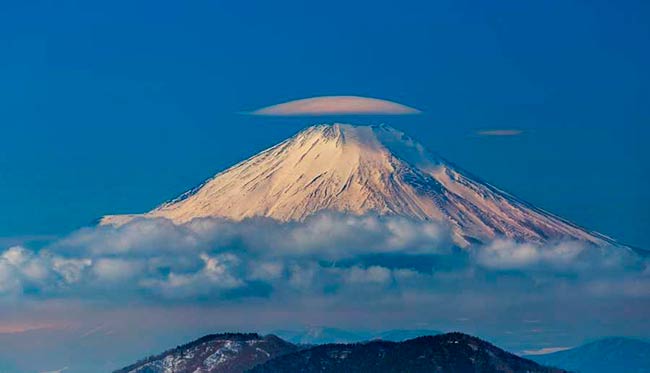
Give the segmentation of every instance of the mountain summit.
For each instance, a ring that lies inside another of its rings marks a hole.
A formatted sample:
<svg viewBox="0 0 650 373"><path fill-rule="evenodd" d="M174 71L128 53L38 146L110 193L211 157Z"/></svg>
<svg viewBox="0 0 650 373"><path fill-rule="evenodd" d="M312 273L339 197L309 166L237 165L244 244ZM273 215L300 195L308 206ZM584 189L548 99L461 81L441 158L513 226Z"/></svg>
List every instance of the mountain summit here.
<svg viewBox="0 0 650 373"><path fill-rule="evenodd" d="M135 215L114 215L102 217L101 224L123 224L137 217L161 217L180 223L203 217L218 217L235 220L261 216L284 221L301 221L318 212L331 211L360 215L364 214L397 215L419 220L437 221L450 226L457 245L465 247L475 242L484 242L499 237L542 243L557 240L576 240L598 245L610 242L609 238L583 229L569 222L524 202L462 171L440 157L428 152L424 147L401 132L387 126L356 126L345 124L322 124L310 127L290 138L214 176L195 188L145 214Z"/></svg>

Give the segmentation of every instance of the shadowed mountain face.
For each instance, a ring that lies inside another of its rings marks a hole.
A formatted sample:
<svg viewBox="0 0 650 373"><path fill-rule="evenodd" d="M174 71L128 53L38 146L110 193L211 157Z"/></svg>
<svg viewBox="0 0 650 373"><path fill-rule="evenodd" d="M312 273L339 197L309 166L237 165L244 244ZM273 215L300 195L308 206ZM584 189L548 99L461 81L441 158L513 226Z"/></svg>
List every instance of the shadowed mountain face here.
<svg viewBox="0 0 650 373"><path fill-rule="evenodd" d="M562 372L561 370L543 367L532 361L517 357L477 338L459 333L449 333L444 335L421 337L400 343L381 341L344 345L338 344L328 344L286 355L269 361L253 369L252 372L260 373L279 372L484 372Z"/></svg>
<svg viewBox="0 0 650 373"><path fill-rule="evenodd" d="M606 373L615 372L638 373L650 373L650 343L626 338L607 338L567 350L544 355L528 356L526 357L542 364L556 366L582 373Z"/></svg>
<svg viewBox="0 0 650 373"><path fill-rule="evenodd" d="M386 126L357 126L342 124L313 126L282 142L216 175L197 187L145 214L105 216L100 223L121 225L137 217L151 218L160 216L181 224L200 217L218 217L238 221L246 218L262 216L282 221L300 221L320 211L334 211L359 215L364 214L397 215L419 220L437 221L451 228L454 242L463 248L474 242L485 242L498 237L541 243L560 240L575 240L598 245L610 242L608 238L585 230L551 214L528 204L466 173L440 157L428 152L424 147L401 132Z"/></svg>
<svg viewBox="0 0 650 373"><path fill-rule="evenodd" d="M565 372L558 369L544 367L532 361L518 357L477 338L459 333L450 333L445 335L420 337L403 342L375 341L351 344L332 344L301 348L273 336L260 337L256 334L226 334L210 335L157 356L151 357L117 372L138 372L142 373L177 372L366 372L455 372L498 373L546 373Z"/></svg>

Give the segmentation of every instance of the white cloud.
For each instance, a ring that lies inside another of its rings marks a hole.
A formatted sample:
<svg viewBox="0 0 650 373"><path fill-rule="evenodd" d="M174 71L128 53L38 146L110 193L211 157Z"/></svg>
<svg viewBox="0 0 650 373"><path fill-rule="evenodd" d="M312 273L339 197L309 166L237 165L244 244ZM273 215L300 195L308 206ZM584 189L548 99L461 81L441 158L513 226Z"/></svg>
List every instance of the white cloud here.
<svg viewBox="0 0 650 373"><path fill-rule="evenodd" d="M87 258L77 259L72 259L57 257L52 257L52 267L54 271L58 273L62 276L65 283L74 283L79 282L83 274L84 270L92 265L92 260Z"/></svg>
<svg viewBox="0 0 650 373"><path fill-rule="evenodd" d="M0 295L7 294L11 294L16 292L22 290L22 285L14 266L5 260L0 260Z"/></svg>
<svg viewBox="0 0 650 373"><path fill-rule="evenodd" d="M356 284L358 283L363 284L369 283L382 284L386 284L391 281L392 274L390 270L384 267L376 266L372 266L367 268L363 268L356 266L354 266L345 271L344 276L344 282Z"/></svg>
<svg viewBox="0 0 650 373"><path fill-rule="evenodd" d="M29 291L42 292L69 285L80 279L84 265L90 265L89 260L69 259L57 257L46 251L36 253L20 246L14 246L3 252L0 256L0 293L13 294Z"/></svg>
<svg viewBox="0 0 650 373"><path fill-rule="evenodd" d="M101 281L113 282L120 281L125 281L131 279L138 273L144 270L144 266L142 262L138 260L132 260L117 258L101 258L96 260L92 268L93 272L97 277Z"/></svg>
<svg viewBox="0 0 650 373"><path fill-rule="evenodd" d="M500 292L524 293L533 289L540 295L570 288L596 296L614 294L633 297L650 297L648 261L618 247L597 248L574 242L561 242L544 246L501 239L465 250L452 248L449 229L436 223L415 221L398 217L354 216L335 214L320 214L300 223L282 223L266 219L250 219L238 223L219 219L197 219L181 226L164 219L135 220L119 227L105 226L82 229L39 252L15 246L0 254L0 294L29 297L64 298L145 298L159 301L209 299L214 302L245 297L289 297L354 296L362 300L362 294L372 294L379 299L397 294L439 294L459 292L493 292L496 282ZM386 293L375 293L382 288Z"/></svg>
<svg viewBox="0 0 650 373"><path fill-rule="evenodd" d="M476 335L502 338L536 339L538 343L511 347L517 350L574 344L564 336L603 334L616 330L625 333L647 333L647 311L650 304L650 262L620 247L597 248L573 242L540 245L501 240L464 249L450 247L450 231L444 226L395 217L351 216L323 213L301 223L284 224L265 219L254 219L236 223L218 219L202 219L178 226L163 219L137 220L120 227L97 227L80 230L44 249L34 250L19 246L0 252L0 317L7 331L24 321L55 325L62 330L81 321L97 326L97 320L113 323L107 330L117 330L110 341L119 345L125 332L138 341L144 335L157 336L163 331L177 338L179 332L200 334L218 330L271 330L309 325L333 326L349 330L358 329L419 328L422 324L438 330L462 330ZM74 332L75 338L89 329Z"/></svg>
<svg viewBox="0 0 650 373"><path fill-rule="evenodd" d="M282 276L285 270L285 264L279 261L269 261L267 262L255 262L249 263L249 275L250 279L255 280L270 281L278 279Z"/></svg>
<svg viewBox="0 0 650 373"><path fill-rule="evenodd" d="M323 213L310 217L304 222L281 223L271 219L258 218L236 222L215 218L195 219L185 224L177 225L164 218L150 219L138 219L119 227L109 226L82 229L55 243L52 250L74 254L83 253L97 256L106 255L121 255L131 257L150 257L163 254L178 253L195 253L209 251L216 247L225 248L240 246L245 250L272 257L295 256L315 256L335 260L371 253L386 253L390 252L432 254L448 250L451 245L449 229L436 223L416 221L401 217L357 216L329 213Z"/></svg>
<svg viewBox="0 0 650 373"><path fill-rule="evenodd" d="M529 270L582 272L591 271L624 271L629 269L642 270L646 264L645 260L627 248L610 246L598 247L584 243L574 241L558 242L554 244L542 245L531 243L520 243L510 240L498 239L486 245L474 248L473 253L477 263L487 268L498 269L514 269Z"/></svg>
<svg viewBox="0 0 650 373"><path fill-rule="evenodd" d="M585 244L574 242L564 242L549 246L542 246L532 243L519 243L509 240L496 240L476 251L477 262L488 267L502 269L525 268L540 264L559 266L572 264L578 255L586 249Z"/></svg>

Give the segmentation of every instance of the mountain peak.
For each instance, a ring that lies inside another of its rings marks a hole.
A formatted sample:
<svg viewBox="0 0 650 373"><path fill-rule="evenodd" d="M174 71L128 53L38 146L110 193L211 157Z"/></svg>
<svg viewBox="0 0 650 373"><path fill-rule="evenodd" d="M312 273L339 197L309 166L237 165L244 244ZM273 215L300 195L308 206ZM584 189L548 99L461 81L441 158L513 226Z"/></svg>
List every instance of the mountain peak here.
<svg viewBox="0 0 650 373"><path fill-rule="evenodd" d="M462 247L500 237L524 241L542 242L565 239L601 244L608 242L606 237L586 231L564 220L532 206L458 169L443 159L429 152L421 145L400 131L385 125L364 126L340 123L314 125L307 128L288 139L214 176L195 188L145 214L105 216L101 224L123 224L136 217L163 217L178 223L185 223L195 218L218 217L237 221L258 216L271 218L281 221L301 221L319 212L330 211L358 215L366 214L397 215L416 220L435 221L450 227L456 243Z"/></svg>
<svg viewBox="0 0 650 373"><path fill-rule="evenodd" d="M319 136L326 141L333 141L337 143L341 146L345 145L363 147L363 151L385 151L389 153L403 161L419 166L427 164L436 164L440 163L436 156L429 154L423 146L412 139L404 133L385 124L373 125L365 125L341 123L336 123L328 124L327 123L310 126L295 136L305 138L313 136Z"/></svg>
<svg viewBox="0 0 650 373"><path fill-rule="evenodd" d="M116 371L114 373L174 372L244 372L255 366L281 355L297 351L298 347L273 335L261 336L256 333L219 333L205 336L189 343L169 350L157 355L146 358L136 363Z"/></svg>

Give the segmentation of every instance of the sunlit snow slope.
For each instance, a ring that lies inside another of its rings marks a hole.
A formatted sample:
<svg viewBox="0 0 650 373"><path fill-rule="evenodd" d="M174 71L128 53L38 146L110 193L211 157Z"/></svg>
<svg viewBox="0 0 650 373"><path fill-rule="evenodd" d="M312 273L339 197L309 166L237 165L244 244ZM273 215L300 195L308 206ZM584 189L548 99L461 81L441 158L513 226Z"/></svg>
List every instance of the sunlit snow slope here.
<svg viewBox="0 0 650 373"><path fill-rule="evenodd" d="M283 221L300 221L317 212L327 210L355 214L399 215L419 220L438 221L451 226L456 244L464 247L474 242L484 242L499 236L522 241L545 242L556 240L580 240L599 245L612 241L607 237L587 231L571 223L528 204L458 169L443 159L428 152L419 144L401 132L387 126L356 126L344 124L323 124L310 127L290 138L216 175L201 185L145 214L137 215L114 215L104 217L100 223L120 225L136 217L164 217L178 223L183 223L199 217L220 217L236 220L259 216L268 217Z"/></svg>

